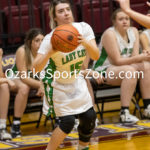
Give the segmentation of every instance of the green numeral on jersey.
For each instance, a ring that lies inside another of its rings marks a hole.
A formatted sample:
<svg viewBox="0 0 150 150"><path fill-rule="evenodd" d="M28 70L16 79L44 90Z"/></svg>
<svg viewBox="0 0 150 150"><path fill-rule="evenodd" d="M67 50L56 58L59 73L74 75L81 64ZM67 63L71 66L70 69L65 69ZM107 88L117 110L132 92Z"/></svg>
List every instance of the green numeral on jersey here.
<svg viewBox="0 0 150 150"><path fill-rule="evenodd" d="M78 62L75 64L70 65L71 76L72 75L74 75L74 71L76 70L76 73L80 73L79 72L82 66L83 62L84 61L79 61L81 62Z"/></svg>

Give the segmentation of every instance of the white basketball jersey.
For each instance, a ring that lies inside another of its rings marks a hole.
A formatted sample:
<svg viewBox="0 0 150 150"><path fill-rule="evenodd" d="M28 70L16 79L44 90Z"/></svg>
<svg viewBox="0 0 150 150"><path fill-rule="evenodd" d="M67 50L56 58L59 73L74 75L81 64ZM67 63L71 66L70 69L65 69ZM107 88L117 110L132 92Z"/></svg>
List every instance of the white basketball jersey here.
<svg viewBox="0 0 150 150"><path fill-rule="evenodd" d="M44 70L46 71L45 77L43 80L45 87L45 91L46 95L44 99L44 105L43 110L45 114L52 113L53 113L52 105L54 105L54 110L56 114L56 116L63 116L67 115L78 114L86 111L93 106L91 97L88 91L87 85L85 79L79 75L84 59L85 61L86 55L86 48L81 45L80 45L73 51L68 53L64 53L59 51L52 55ZM89 25L83 22L79 23L74 23L72 24L85 39L89 41L89 40L95 39L93 31ZM49 34L47 35L46 36L43 41L38 52L38 53L43 54L44 54L48 51L50 47L52 34L54 30ZM49 78L53 75L53 78ZM48 74L47 70L49 70ZM56 78L54 78L55 74Z"/></svg>
<svg viewBox="0 0 150 150"><path fill-rule="evenodd" d="M136 40L135 34L132 27L128 28L127 33L129 41L128 43L123 39L119 33L114 27L111 27L107 30L110 30L114 32L117 40L117 44L118 44L121 57L130 57L132 53L134 45L134 44ZM99 72L104 71L111 65L111 61L110 63L109 58L105 49L103 45L102 46L102 42L101 41L99 46L100 52L100 56L98 60L94 62L93 69ZM107 43L110 44L114 44L112 43ZM102 37L103 39L103 36Z"/></svg>

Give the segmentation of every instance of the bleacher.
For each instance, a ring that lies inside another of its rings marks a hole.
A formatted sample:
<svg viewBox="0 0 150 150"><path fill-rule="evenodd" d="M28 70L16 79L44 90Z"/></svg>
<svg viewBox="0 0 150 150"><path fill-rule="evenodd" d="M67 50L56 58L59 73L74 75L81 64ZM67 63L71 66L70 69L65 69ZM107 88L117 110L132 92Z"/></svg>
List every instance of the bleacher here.
<svg viewBox="0 0 150 150"><path fill-rule="evenodd" d="M16 51L17 47L19 47L24 41L25 34L30 28L35 27L42 28L45 33L46 33L50 32L49 21L48 11L50 3L50 0L1 0L0 5L0 47L1 47L5 50L4 53L4 54L13 53Z"/></svg>
<svg viewBox="0 0 150 150"><path fill-rule="evenodd" d="M50 32L49 21L50 21L48 11L49 13L49 9L50 1L52 0L1 0L0 3L0 47L1 47L5 50L4 54L8 53L12 53L16 51L17 47L21 45L24 41L24 38L26 31L33 27L37 27L42 28L45 34ZM112 11L116 9L118 7L117 3L112 0L70 0L72 4L75 18L76 21L84 21L90 24L92 27L95 33L97 42L98 42L100 37L104 30L110 26L111 26L111 22L110 17L112 13ZM131 0L131 7L135 10L145 14L147 13L148 8L145 4L146 0ZM139 25L135 23L133 24L139 27Z"/></svg>

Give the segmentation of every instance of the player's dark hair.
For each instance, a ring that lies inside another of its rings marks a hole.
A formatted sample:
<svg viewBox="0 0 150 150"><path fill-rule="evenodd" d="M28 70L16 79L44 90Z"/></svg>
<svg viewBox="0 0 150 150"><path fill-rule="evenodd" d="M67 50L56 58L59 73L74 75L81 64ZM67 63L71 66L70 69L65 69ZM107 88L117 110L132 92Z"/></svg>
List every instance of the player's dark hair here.
<svg viewBox="0 0 150 150"><path fill-rule="evenodd" d="M44 34L41 29L37 28L33 28L29 30L26 34L25 41L24 40L25 44L24 42L25 50L25 54L26 64L28 68L32 63L31 54L31 47L32 41L35 37L39 35L39 34L44 35Z"/></svg>

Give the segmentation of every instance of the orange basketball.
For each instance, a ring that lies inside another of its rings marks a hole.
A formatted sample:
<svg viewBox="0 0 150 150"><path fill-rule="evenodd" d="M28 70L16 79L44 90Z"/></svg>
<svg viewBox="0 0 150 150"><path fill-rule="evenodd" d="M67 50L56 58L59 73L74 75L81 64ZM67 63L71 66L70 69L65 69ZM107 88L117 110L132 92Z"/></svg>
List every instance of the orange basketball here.
<svg viewBox="0 0 150 150"><path fill-rule="evenodd" d="M76 49L76 48L79 44L78 41L78 37L76 37L80 34L79 33L75 27L74 27L70 24L63 24L65 25L61 25L57 27L53 33L51 40L51 41L53 48L62 52L66 52L64 53L70 52Z"/></svg>

